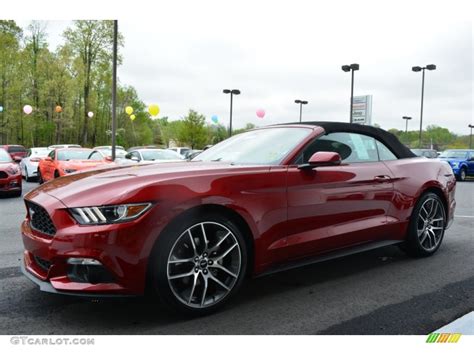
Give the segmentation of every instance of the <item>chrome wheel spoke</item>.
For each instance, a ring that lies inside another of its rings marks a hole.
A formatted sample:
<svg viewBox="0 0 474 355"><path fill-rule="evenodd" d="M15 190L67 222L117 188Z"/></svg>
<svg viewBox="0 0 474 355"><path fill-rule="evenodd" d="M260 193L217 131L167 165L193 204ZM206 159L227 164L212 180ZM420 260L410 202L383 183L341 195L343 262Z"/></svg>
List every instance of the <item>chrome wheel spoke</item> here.
<svg viewBox="0 0 474 355"><path fill-rule="evenodd" d="M168 284L176 299L188 307L197 308L203 308L212 306L226 297L235 285L239 277L241 266L241 250L237 239L230 229L220 223L210 222L201 222L191 226L178 237L172 247L168 257L167 268Z"/></svg>
<svg viewBox="0 0 474 355"><path fill-rule="evenodd" d="M443 205L435 198L430 198L423 203L418 218L417 231L420 244L426 251L431 251L438 247L443 235L445 227L445 213ZM423 228L419 228L421 224Z"/></svg>

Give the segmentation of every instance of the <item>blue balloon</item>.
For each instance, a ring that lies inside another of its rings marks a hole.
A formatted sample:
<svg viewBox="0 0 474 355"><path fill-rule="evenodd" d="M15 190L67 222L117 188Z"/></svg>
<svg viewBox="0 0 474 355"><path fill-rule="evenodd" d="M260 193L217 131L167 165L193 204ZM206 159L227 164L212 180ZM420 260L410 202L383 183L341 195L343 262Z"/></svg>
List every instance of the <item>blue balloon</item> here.
<svg viewBox="0 0 474 355"><path fill-rule="evenodd" d="M218 116L217 115L213 115L211 118L211 119L213 123L217 123L218 121Z"/></svg>

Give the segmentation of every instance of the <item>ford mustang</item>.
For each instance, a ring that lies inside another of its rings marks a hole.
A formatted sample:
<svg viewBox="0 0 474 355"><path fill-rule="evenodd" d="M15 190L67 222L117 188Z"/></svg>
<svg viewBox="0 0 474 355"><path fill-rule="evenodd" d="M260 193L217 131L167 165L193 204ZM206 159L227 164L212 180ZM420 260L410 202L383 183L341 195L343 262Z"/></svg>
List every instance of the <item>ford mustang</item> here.
<svg viewBox="0 0 474 355"><path fill-rule="evenodd" d="M30 192L25 198L27 215L22 225L22 237L25 246L23 272L44 291L92 297L138 295L150 292L179 311L200 315L214 311L229 301L237 292L246 276L253 277L384 246L397 244L410 255L421 258L433 255L439 248L454 214L456 181L451 168L444 162L417 157L390 133L374 127L332 122L308 122L268 126L236 135L208 149L189 162L127 166L85 172L55 179Z"/></svg>

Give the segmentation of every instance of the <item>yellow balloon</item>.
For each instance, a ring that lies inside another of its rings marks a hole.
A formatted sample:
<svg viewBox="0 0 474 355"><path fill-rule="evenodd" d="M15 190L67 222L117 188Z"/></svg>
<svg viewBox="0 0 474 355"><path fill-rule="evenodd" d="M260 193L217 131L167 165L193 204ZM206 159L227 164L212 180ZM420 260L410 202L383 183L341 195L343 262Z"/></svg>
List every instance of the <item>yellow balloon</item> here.
<svg viewBox="0 0 474 355"><path fill-rule="evenodd" d="M133 113L131 116L130 114L130 119L133 121L136 117Z"/></svg>
<svg viewBox="0 0 474 355"><path fill-rule="evenodd" d="M149 111L150 115L155 116L157 116L159 114L160 110L159 106L154 104L149 106Z"/></svg>
<svg viewBox="0 0 474 355"><path fill-rule="evenodd" d="M127 106L125 109L126 113L129 115L131 115L133 112L133 108L131 106Z"/></svg>

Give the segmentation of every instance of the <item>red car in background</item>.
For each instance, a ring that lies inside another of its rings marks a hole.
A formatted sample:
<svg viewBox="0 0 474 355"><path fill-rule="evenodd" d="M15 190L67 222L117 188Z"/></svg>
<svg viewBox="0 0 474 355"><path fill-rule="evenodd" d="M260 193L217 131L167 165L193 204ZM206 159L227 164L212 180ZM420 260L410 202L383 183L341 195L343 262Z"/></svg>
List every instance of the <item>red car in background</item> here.
<svg viewBox="0 0 474 355"><path fill-rule="evenodd" d="M412 257L432 256L439 248L454 215L456 181L450 166L445 162L417 157L393 135L375 127L333 122L306 122L264 127L238 134L208 149L189 162L144 165L75 174L41 186L25 196L27 215L21 227L25 247L23 272L44 291L74 295L139 295L150 290L172 307L192 315L202 315L216 310L235 295L246 276L257 276L389 245L399 245Z"/></svg>
<svg viewBox="0 0 474 355"><path fill-rule="evenodd" d="M27 155L27 151L24 146L20 145L3 145L2 148L6 150L10 155L12 159L16 162L20 162Z"/></svg>
<svg viewBox="0 0 474 355"><path fill-rule="evenodd" d="M53 179L80 171L90 170L104 164L104 161L96 161L88 159L93 150L85 148L66 148L64 149L56 149L50 152L47 157L40 160L38 167L38 180L40 184Z"/></svg>
<svg viewBox="0 0 474 355"><path fill-rule="evenodd" d="M22 192L22 180L21 171L19 165L13 161L10 155L5 149L0 148L0 194L4 194L6 193L11 194L15 196L21 196Z"/></svg>

